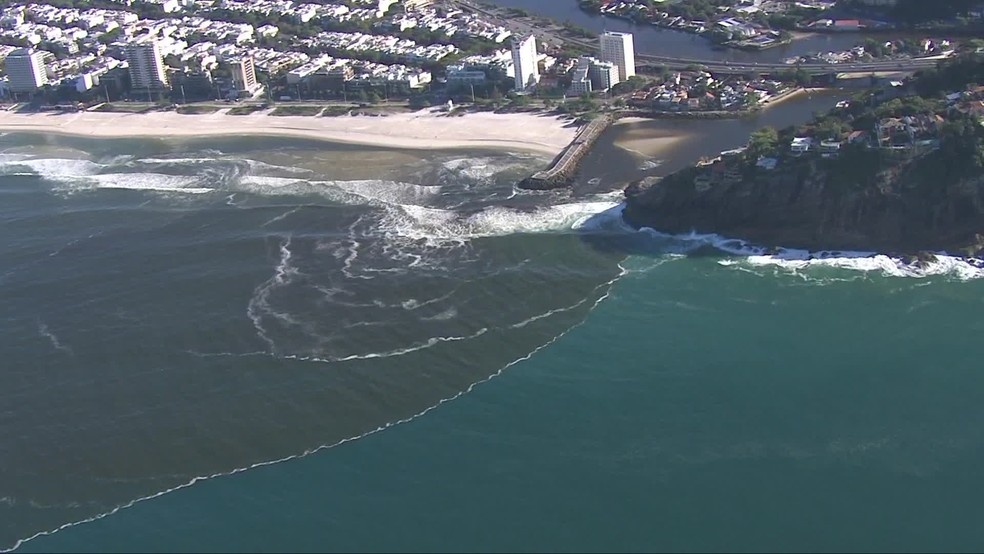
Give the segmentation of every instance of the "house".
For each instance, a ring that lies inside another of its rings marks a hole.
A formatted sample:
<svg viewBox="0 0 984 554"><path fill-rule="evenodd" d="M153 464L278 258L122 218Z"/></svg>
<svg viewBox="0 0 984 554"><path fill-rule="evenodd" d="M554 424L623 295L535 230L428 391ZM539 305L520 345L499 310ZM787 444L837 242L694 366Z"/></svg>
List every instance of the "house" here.
<svg viewBox="0 0 984 554"><path fill-rule="evenodd" d="M834 158L838 156L842 144L840 141L826 140L820 143L819 151L820 151L822 157L827 158Z"/></svg>
<svg viewBox="0 0 984 554"><path fill-rule="evenodd" d="M857 144L866 142L868 137L868 132L861 130L855 130L850 133L847 138L847 142L850 144Z"/></svg>
<svg viewBox="0 0 984 554"><path fill-rule="evenodd" d="M960 112L980 118L984 117L984 101L976 100L960 103L953 108Z"/></svg>
<svg viewBox="0 0 984 554"><path fill-rule="evenodd" d="M880 148L894 148L903 147L911 144L913 137L913 129L901 119L897 118L886 118L878 121L876 132L877 141Z"/></svg>
<svg viewBox="0 0 984 554"><path fill-rule="evenodd" d="M791 141L790 148L793 155L798 156L810 150L813 143L813 139L809 137L796 137Z"/></svg>

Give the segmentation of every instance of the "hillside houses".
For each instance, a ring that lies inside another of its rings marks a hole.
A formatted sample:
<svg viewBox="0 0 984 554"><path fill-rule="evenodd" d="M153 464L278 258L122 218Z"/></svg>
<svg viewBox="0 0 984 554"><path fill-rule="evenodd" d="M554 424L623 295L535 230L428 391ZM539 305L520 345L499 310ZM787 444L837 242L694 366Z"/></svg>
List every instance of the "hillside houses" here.
<svg viewBox="0 0 984 554"><path fill-rule="evenodd" d="M749 81L740 77L728 77L720 80L705 72L676 72L670 74L665 78L646 88L633 93L629 100L629 104L637 108L671 112L712 111L734 111L748 108L769 99L786 90L785 84L775 81L757 80Z"/></svg>

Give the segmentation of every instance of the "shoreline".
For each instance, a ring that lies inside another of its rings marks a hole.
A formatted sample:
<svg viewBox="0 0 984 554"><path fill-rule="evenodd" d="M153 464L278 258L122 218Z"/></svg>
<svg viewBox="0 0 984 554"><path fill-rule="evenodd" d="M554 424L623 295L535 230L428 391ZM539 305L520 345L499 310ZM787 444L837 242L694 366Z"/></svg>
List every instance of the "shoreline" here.
<svg viewBox="0 0 984 554"><path fill-rule="evenodd" d="M578 129L563 119L539 114L495 114L482 112L450 117L442 112L431 109L411 113L380 116L270 116L267 111L244 115L227 115L224 111L208 114L180 114L173 112L157 112L142 114L107 112L76 112L64 114L0 112L0 131L44 133L95 138L200 138L226 136L272 136L313 139L336 143L398 149L431 150L479 148L530 152L554 157L572 142Z"/></svg>
<svg viewBox="0 0 984 554"><path fill-rule="evenodd" d="M807 88L797 87L785 91L761 102L753 108L736 110L663 111L638 109L628 109L622 110L619 120L656 120L665 119L688 120L705 120L738 119L756 114L778 104L801 95L832 90L832 88L818 87Z"/></svg>
<svg viewBox="0 0 984 554"><path fill-rule="evenodd" d="M647 233L655 236L695 243L695 247L687 255L701 255L702 250L709 248L723 258L735 256L755 265L771 265L795 271L813 265L819 265L866 271L876 270L891 275L913 277L924 277L955 272L964 279L975 279L984 278L984 258L964 255L941 249L904 252L899 250L818 248L779 246L764 246L767 242L722 235L714 232L701 232L693 230L688 233L676 233L655 228L649 225L633 221L625 215L626 202L622 202L621 222L638 233ZM721 260L720 265L733 265L729 260Z"/></svg>

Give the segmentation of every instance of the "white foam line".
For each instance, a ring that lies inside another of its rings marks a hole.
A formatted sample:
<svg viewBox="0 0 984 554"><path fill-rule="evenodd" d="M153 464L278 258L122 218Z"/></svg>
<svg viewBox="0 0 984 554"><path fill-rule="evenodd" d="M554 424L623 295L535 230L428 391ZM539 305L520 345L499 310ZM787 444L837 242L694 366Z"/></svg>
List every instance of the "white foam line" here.
<svg viewBox="0 0 984 554"><path fill-rule="evenodd" d="M323 358L307 356L289 355L273 356L279 358L300 361L324 363L329 363L382 358L395 357L426 349L443 342L455 342L473 339L478 337L488 332L488 328L482 328L470 335L460 336L438 337L432 337L425 342L416 344L408 347L385 352L352 355L340 358Z"/></svg>
<svg viewBox="0 0 984 554"><path fill-rule="evenodd" d="M580 301L567 307L552 309L546 312L531 317L518 323L510 325L509 328L521 328L534 322L551 316L560 313L572 310L584 304L588 300L588 296ZM609 283L604 283L592 289L592 293L595 291Z"/></svg>
<svg viewBox="0 0 984 554"><path fill-rule="evenodd" d="M399 304L404 310L413 311L428 305L446 300L455 294L460 289L461 285L458 285L452 290L444 295L420 302L412 298Z"/></svg>
<svg viewBox="0 0 984 554"><path fill-rule="evenodd" d="M355 238L351 238L347 241L350 245L346 249L348 253L343 262L342 271L345 276L352 279L360 279L367 280L372 279L375 277L352 273L352 266L358 257L358 249L360 244Z"/></svg>
<svg viewBox="0 0 984 554"><path fill-rule="evenodd" d="M299 206L288 211L269 220L261 225L260 227L265 227L271 224L282 220L299 211L303 207Z"/></svg>
<svg viewBox="0 0 984 554"><path fill-rule="evenodd" d="M292 253L289 249L292 237L288 236L280 246L280 260L274 271L274 276L256 288L247 308L247 314L253 324L258 336L268 344L271 350L275 348L274 344L265 331L262 325L262 315L258 310L268 308L267 300L271 291L277 286L289 283L292 277L297 274L297 269L290 265ZM272 313L275 317L289 323L295 322L284 314Z"/></svg>
<svg viewBox="0 0 984 554"><path fill-rule="evenodd" d="M637 231L663 238L691 242L698 246L708 245L727 253L743 257L747 264L753 266L774 266L795 275L798 270L816 267L826 267L865 272L880 272L883 276L918 278L943 275L951 275L962 281L984 278L984 260L952 256L945 252L934 252L935 260L924 264L907 264L903 259L866 251L828 250L813 252L807 250L777 247L773 253L768 249L750 244L744 240L727 238L716 234L703 234L693 233L676 235L660 232L648 227L642 227ZM731 260L720 260L719 265L737 267Z"/></svg>
<svg viewBox="0 0 984 554"><path fill-rule="evenodd" d="M56 250L49 253L49 257L53 257L59 254L65 250L85 240L91 239L102 234L100 233L102 232L89 234L87 237L74 239L69 242Z"/></svg>
<svg viewBox="0 0 984 554"><path fill-rule="evenodd" d="M225 352L215 352L213 353L201 352L190 350L185 350L185 352L191 355L202 358L217 357L236 357L261 356L268 356L272 354L266 351L256 351L243 353Z"/></svg>
<svg viewBox="0 0 984 554"><path fill-rule="evenodd" d="M41 537L52 535L60 531L106 518L142 502L155 499L176 491L190 487L199 482L234 475L256 468L268 466L306 457L312 454L365 438L399 425L411 422L446 404L470 393L477 387L501 375L508 369L517 364L530 359L540 351L550 346L584 323L593 310L610 295L612 287L625 273L624 268L617 276L607 282L608 290L594 302L583 320L557 335L525 355L507 364L487 377L471 384L467 388L441 400L417 413L405 418L386 423L374 429L358 435L306 450L301 453L209 475L196 477L185 483L156 493L129 501L101 514L77 521L64 524L51 530L42 531L23 539L18 539L10 549L0 549L0 553L12 552L24 544Z"/></svg>
<svg viewBox="0 0 984 554"><path fill-rule="evenodd" d="M38 321L38 331L40 335L47 338L55 349L74 355L74 351L69 347L62 344L56 335L49 330L48 326L39 320Z"/></svg>

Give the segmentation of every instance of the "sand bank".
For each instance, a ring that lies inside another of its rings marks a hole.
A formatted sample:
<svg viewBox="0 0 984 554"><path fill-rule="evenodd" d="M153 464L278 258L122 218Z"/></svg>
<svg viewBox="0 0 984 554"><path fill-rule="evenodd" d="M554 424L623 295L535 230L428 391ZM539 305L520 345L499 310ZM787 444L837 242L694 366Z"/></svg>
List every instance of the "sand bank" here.
<svg viewBox="0 0 984 554"><path fill-rule="evenodd" d="M517 113L512 114L472 113L461 116L451 116L432 110L377 116L272 116L263 111L247 115L228 115L222 111L210 114L185 115L172 112L155 112L143 114L94 112L60 113L19 113L0 111L0 130L65 134L105 138L136 137L193 137L227 135L269 135L316 139L344 143L396 148L421 149L488 148L528 151L554 156L573 140L577 129L564 120L553 116Z"/></svg>

